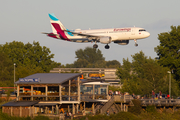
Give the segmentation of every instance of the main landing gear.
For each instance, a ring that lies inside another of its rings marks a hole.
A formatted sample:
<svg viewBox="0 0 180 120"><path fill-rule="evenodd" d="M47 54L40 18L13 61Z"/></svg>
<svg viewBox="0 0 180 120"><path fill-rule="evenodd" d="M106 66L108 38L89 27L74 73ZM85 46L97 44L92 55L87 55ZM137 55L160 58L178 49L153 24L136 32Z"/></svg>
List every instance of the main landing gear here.
<svg viewBox="0 0 180 120"><path fill-rule="evenodd" d="M109 44L105 45L105 49L109 49L111 47L108 45ZM99 45L95 44L94 43L93 48L98 48L98 46Z"/></svg>
<svg viewBox="0 0 180 120"><path fill-rule="evenodd" d="M138 46L137 41L138 40L134 39L135 43L136 48Z"/></svg>
<svg viewBox="0 0 180 120"><path fill-rule="evenodd" d="M107 44L105 47L105 49L109 49L111 47Z"/></svg>

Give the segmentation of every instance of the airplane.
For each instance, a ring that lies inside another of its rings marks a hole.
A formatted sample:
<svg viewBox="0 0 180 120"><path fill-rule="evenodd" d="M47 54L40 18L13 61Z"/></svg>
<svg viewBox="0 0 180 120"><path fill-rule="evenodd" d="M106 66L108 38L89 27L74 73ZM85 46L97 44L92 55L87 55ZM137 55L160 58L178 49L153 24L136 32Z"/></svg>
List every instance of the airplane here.
<svg viewBox="0 0 180 120"><path fill-rule="evenodd" d="M52 33L44 33L42 34L47 34L47 36L58 39L66 40L66 41L83 43L90 42L95 42L95 45L94 43L93 48L98 48L97 42L98 43L106 44L105 47L105 49L109 49L111 47L107 44L109 44L112 42L113 42L120 45L125 45L129 44L129 40L134 40L135 42L135 46L138 46L137 41L139 39L141 39L146 38L150 36L150 33L148 32L143 28L136 27L120 28L99 29L95 29L81 30L82 29L70 30L66 29L64 26L56 16L53 13L49 14L51 26L52 28Z"/></svg>

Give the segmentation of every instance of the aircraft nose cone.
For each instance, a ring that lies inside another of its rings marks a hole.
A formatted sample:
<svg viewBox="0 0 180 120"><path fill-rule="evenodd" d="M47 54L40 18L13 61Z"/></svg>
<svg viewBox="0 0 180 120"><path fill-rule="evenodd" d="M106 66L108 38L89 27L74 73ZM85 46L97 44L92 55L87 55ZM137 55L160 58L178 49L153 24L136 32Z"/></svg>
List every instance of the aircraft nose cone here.
<svg viewBox="0 0 180 120"><path fill-rule="evenodd" d="M146 36L149 37L150 35L149 31L148 33L147 31Z"/></svg>

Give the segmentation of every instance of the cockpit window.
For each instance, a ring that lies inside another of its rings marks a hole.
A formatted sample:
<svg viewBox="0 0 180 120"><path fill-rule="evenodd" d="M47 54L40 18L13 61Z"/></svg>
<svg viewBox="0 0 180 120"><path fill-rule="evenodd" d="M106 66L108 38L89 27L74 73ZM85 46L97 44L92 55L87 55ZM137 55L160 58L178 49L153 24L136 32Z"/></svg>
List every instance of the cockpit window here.
<svg viewBox="0 0 180 120"><path fill-rule="evenodd" d="M145 29L140 29L139 32L146 31Z"/></svg>

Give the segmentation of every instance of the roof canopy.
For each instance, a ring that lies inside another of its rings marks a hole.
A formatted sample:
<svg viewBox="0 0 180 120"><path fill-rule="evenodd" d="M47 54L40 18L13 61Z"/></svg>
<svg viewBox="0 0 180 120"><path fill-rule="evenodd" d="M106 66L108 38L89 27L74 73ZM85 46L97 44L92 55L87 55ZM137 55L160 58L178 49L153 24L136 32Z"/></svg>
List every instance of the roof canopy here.
<svg viewBox="0 0 180 120"><path fill-rule="evenodd" d="M38 103L37 101L20 101L16 102L9 102L2 105L3 106L11 106L15 107L20 106L31 106Z"/></svg>
<svg viewBox="0 0 180 120"><path fill-rule="evenodd" d="M21 78L25 80L23 81L22 82L19 78L19 81L15 82L15 84L61 84L69 80L75 79L77 77L82 75L82 73L39 73L35 74L28 76L24 78ZM33 79L37 79L35 80L33 82Z"/></svg>

